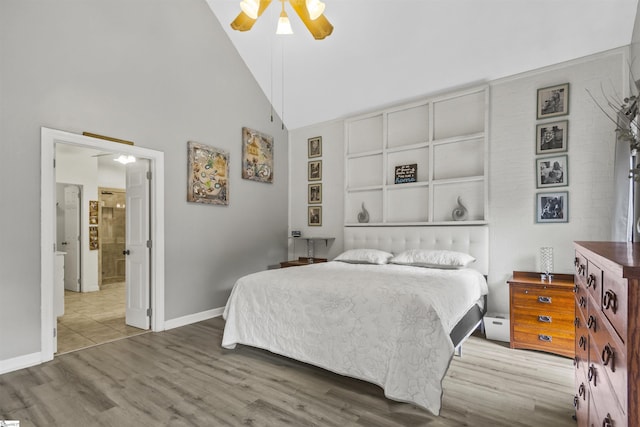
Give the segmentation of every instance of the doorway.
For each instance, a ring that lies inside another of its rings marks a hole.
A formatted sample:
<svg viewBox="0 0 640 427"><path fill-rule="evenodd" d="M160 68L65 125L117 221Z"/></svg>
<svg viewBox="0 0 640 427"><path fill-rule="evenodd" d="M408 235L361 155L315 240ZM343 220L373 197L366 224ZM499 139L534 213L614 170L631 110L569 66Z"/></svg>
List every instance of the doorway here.
<svg viewBox="0 0 640 427"><path fill-rule="evenodd" d="M164 166L164 155L160 152L138 147L121 145L117 143L75 134L43 128L41 141L42 155L42 175L41 184L43 189L41 193L42 209L42 250L41 257L42 285L41 289L42 299L42 361L52 360L55 351L57 330L53 305L53 274L56 231L55 226L55 199L52 195L55 185L55 148L58 144L76 147L95 149L110 153L116 153L134 156L144 160L145 176L150 180L147 184L147 198L145 215L146 219L148 240L145 241L146 273L152 286L143 293L148 297L134 300L136 313L144 310L147 323L154 332L164 330L164 182L163 178ZM88 237L81 239L81 246L88 244ZM51 192L43 190L51 187Z"/></svg>

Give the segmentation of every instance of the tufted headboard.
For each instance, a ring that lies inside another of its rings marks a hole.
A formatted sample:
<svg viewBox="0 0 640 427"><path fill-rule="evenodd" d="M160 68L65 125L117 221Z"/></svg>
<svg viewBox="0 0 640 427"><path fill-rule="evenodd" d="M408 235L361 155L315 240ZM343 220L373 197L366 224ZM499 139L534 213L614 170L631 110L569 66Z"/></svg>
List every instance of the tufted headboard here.
<svg viewBox="0 0 640 427"><path fill-rule="evenodd" d="M384 250L395 254L408 249L444 249L467 253L475 257L477 261L469 266L487 276L489 267L489 234L487 226L459 226L409 226L377 227L373 226L359 227L344 227L344 249L362 249L366 248Z"/></svg>

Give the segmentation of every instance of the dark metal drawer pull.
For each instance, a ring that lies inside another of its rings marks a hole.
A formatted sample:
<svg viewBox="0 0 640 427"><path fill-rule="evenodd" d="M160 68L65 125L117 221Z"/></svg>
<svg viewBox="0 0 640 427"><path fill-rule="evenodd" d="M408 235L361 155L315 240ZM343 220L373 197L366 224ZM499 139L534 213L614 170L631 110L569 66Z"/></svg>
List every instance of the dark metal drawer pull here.
<svg viewBox="0 0 640 427"><path fill-rule="evenodd" d="M596 332L597 322L594 316L592 315L590 315L587 322L587 326L589 329L593 328L593 331Z"/></svg>
<svg viewBox="0 0 640 427"><path fill-rule="evenodd" d="M578 392L579 396L583 398L583 400L586 400L586 388L584 383L580 383L582 384L579 387Z"/></svg>
<svg viewBox="0 0 640 427"><path fill-rule="evenodd" d="M574 326L578 328L580 327L580 320L577 316L574 320Z"/></svg>
<svg viewBox="0 0 640 427"><path fill-rule="evenodd" d="M593 381L594 386L597 386L596 382L597 382L595 367L593 364L589 367L588 372L588 381L591 383Z"/></svg>
<svg viewBox="0 0 640 427"><path fill-rule="evenodd" d="M551 297L543 296L538 296L538 302L547 304L551 304L552 303L552 299Z"/></svg>
<svg viewBox="0 0 640 427"><path fill-rule="evenodd" d="M552 336L540 334L539 333L538 337L540 341L548 342L552 342Z"/></svg>
<svg viewBox="0 0 640 427"><path fill-rule="evenodd" d="M579 306L582 307L586 307L586 298L583 296L581 296L579 302Z"/></svg>
<svg viewBox="0 0 640 427"><path fill-rule="evenodd" d="M594 274L590 274L587 279L587 288L593 286L593 287L595 291L597 283L596 281L596 277Z"/></svg>
<svg viewBox="0 0 640 427"><path fill-rule="evenodd" d="M538 317L538 321L545 323L550 323L552 322L552 318L551 316L543 315L539 315Z"/></svg>
<svg viewBox="0 0 640 427"><path fill-rule="evenodd" d="M617 309L617 295L611 290L607 290L604 295L603 300L603 304L605 309L611 309L614 314L616 313Z"/></svg>
<svg viewBox="0 0 640 427"><path fill-rule="evenodd" d="M604 418L602 423L602 427L613 427L613 423L611 417L612 416L608 413L606 417Z"/></svg>
<svg viewBox="0 0 640 427"><path fill-rule="evenodd" d="M577 267L580 265L580 259L577 257L575 257L574 260L574 266Z"/></svg>
<svg viewBox="0 0 640 427"><path fill-rule="evenodd" d="M602 356L603 364L604 366L608 366L610 362L611 364L610 368L612 372L615 372L615 367L614 363L615 359L615 354L610 345L608 343L604 348L602 352Z"/></svg>
<svg viewBox="0 0 640 427"><path fill-rule="evenodd" d="M575 409L577 410L578 408L579 399L578 396L574 396L573 403Z"/></svg>
<svg viewBox="0 0 640 427"><path fill-rule="evenodd" d="M586 270L586 269L585 265L581 264L578 268L578 274L580 275L584 275Z"/></svg>
<svg viewBox="0 0 640 427"><path fill-rule="evenodd" d="M585 336L581 336L579 340L579 347L583 349L584 350L586 350L587 342L587 340Z"/></svg>

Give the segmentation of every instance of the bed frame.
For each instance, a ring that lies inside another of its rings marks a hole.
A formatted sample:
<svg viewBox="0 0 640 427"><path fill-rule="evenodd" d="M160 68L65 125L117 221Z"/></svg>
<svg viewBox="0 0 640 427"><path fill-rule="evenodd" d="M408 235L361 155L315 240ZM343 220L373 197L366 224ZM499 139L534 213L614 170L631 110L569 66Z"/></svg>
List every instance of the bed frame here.
<svg viewBox="0 0 640 427"><path fill-rule="evenodd" d="M408 249L436 249L457 251L467 253L473 256L477 259L470 267L476 269L486 277L488 273L489 259L489 236L488 227L483 225L457 225L453 226L400 226L380 227L372 226L344 228L344 249L359 249L366 248L383 250L396 254ZM476 329L482 325L482 320L487 308L487 298L485 294L482 306L474 305L451 331L450 336L456 349L456 354L461 355L461 345Z"/></svg>

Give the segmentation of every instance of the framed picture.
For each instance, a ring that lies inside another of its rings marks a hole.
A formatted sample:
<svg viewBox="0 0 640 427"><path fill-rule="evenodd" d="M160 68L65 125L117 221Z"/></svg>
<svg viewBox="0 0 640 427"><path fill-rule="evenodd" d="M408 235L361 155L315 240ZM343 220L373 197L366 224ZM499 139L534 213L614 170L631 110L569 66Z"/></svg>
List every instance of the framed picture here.
<svg viewBox="0 0 640 427"><path fill-rule="evenodd" d="M308 203L311 204L317 204L322 203L322 184L320 183L316 183L312 184L308 184Z"/></svg>
<svg viewBox="0 0 640 427"><path fill-rule="evenodd" d="M536 160L537 182L537 188L568 186L568 155L561 155L559 156L540 158Z"/></svg>
<svg viewBox="0 0 640 427"><path fill-rule="evenodd" d="M537 118L541 119L565 115L569 113L568 107L569 93L569 83L565 83L560 85L538 89L537 94Z"/></svg>
<svg viewBox="0 0 640 427"><path fill-rule="evenodd" d="M308 139L308 158L322 157L322 136L312 138Z"/></svg>
<svg viewBox="0 0 640 427"><path fill-rule="evenodd" d="M99 231L97 226L90 226L89 229L89 250L98 250L99 248Z"/></svg>
<svg viewBox="0 0 640 427"><path fill-rule="evenodd" d="M273 137L248 128L242 127L242 178L244 179L256 181L264 183L273 183Z"/></svg>
<svg viewBox="0 0 640 427"><path fill-rule="evenodd" d="M322 178L322 162L321 160L318 160L314 161L309 161L308 164L308 180L310 181L314 181L321 180Z"/></svg>
<svg viewBox="0 0 640 427"><path fill-rule="evenodd" d="M89 203L89 224L93 225L97 225L98 223L98 201L96 200L90 200Z"/></svg>
<svg viewBox="0 0 640 427"><path fill-rule="evenodd" d="M536 223L564 223L568 222L568 192L558 192L554 193L536 193Z"/></svg>
<svg viewBox="0 0 640 427"><path fill-rule="evenodd" d="M209 146L195 142L189 140L188 145L188 180L187 201L191 202L222 205L229 205L229 190L228 186L229 166L229 156L228 152Z"/></svg>
<svg viewBox="0 0 640 427"><path fill-rule="evenodd" d="M567 137L568 127L568 120L563 120L565 121L552 122L540 124L536 126L536 154L548 154L558 152L566 152L568 149L568 141Z"/></svg>
<svg viewBox="0 0 640 427"><path fill-rule="evenodd" d="M311 226L321 226L322 224L322 207L320 206L309 206L308 209L308 225Z"/></svg>

